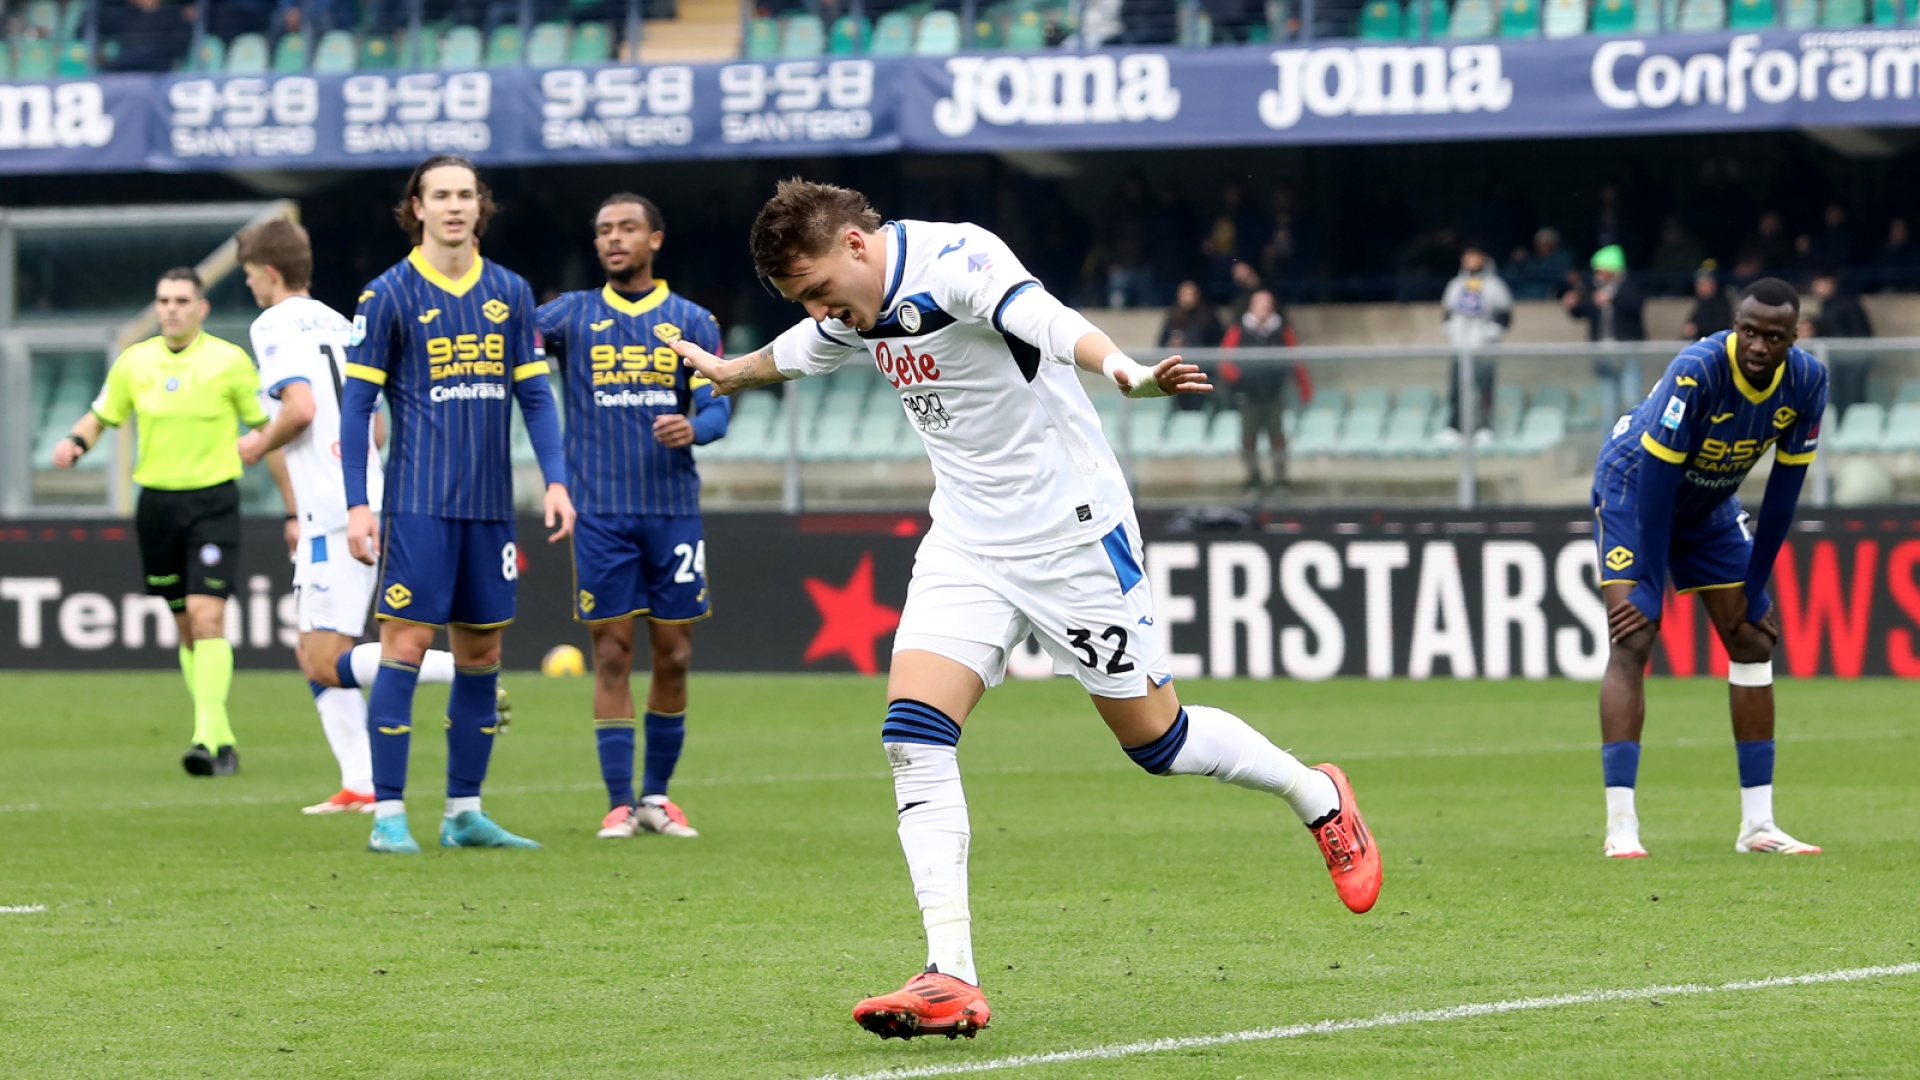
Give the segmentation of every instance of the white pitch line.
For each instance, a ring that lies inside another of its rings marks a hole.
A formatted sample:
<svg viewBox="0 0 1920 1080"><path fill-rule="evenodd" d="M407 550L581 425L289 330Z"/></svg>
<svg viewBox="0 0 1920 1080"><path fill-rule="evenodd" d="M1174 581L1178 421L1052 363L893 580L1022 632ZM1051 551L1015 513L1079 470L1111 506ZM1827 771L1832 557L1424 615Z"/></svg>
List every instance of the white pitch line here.
<svg viewBox="0 0 1920 1080"><path fill-rule="evenodd" d="M31 904L29 905L8 905L0 906L0 914L27 914L42 913L48 910L45 904Z"/></svg>
<svg viewBox="0 0 1920 1080"><path fill-rule="evenodd" d="M911 1080L1023 1068L1032 1066L1116 1059L1147 1054L1297 1038L1305 1036L1479 1018L1521 1012L1591 1004L1870 980L1920 974L1920 961L1901 964L1728 982L1717 985L1687 984L1585 992L1411 1011L1391 1012L1365 1018L1333 1020L1210 1035L1162 1039L1084 1049L912 1067L899 1067L858 1074L826 1074L813 1080Z"/></svg>

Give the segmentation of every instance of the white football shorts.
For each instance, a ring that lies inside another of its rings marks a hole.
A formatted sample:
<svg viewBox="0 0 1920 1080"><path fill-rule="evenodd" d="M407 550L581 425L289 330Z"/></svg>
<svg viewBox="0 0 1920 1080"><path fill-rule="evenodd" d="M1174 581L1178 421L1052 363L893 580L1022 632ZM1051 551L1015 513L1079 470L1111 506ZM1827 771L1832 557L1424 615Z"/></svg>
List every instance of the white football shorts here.
<svg viewBox="0 0 1920 1080"><path fill-rule="evenodd" d="M297 627L300 632L331 631L356 639L362 635L378 580L379 568L355 560L349 552L346 530L301 540L296 552L294 579L296 590Z"/></svg>
<svg viewBox="0 0 1920 1080"><path fill-rule="evenodd" d="M1141 568L1142 541L1131 515L1100 541L1037 555L1003 558L969 552L935 526L920 544L903 614L894 639L893 651L922 650L945 656L974 670L989 688L1003 681L1009 650L1019 647L1031 632L1053 660L1055 674L1073 674L1091 695L1115 699L1138 698L1172 677L1154 614L1150 586Z"/></svg>

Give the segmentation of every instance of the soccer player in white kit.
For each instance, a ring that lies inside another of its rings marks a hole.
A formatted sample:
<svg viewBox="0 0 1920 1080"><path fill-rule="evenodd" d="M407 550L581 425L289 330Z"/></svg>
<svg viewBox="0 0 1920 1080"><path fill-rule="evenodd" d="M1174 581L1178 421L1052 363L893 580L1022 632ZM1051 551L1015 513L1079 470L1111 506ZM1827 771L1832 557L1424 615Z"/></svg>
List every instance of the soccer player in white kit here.
<svg viewBox="0 0 1920 1080"><path fill-rule="evenodd" d="M1331 764L1308 768L1230 712L1178 702L1140 561L1142 544L1126 482L1073 366L1101 374L1134 398L1209 391L1205 374L1174 356L1149 368L1125 356L1104 333L1046 292L993 233L971 224L881 221L862 194L843 188L794 180L781 183L756 220L750 241L756 270L810 316L763 349L725 362L683 340L673 344L722 393L829 372L851 361L875 362L926 442L936 480L931 529L921 545L894 645L882 739L894 775L900 836L927 932L928 965L898 992L860 1002L853 1018L882 1038L935 1034L972 1036L991 1019L972 957L967 871L970 829L957 761L957 743L969 711L1004 676L1007 654L1032 633L1053 658L1056 672L1076 675L1127 755L1153 775L1203 775L1280 796L1315 835L1342 901L1355 913L1370 910L1380 889L1381 861L1343 773Z"/></svg>
<svg viewBox="0 0 1920 1080"><path fill-rule="evenodd" d="M294 553L299 660L341 773L341 789L330 798L302 809L306 814L370 813L374 804L366 704L357 687L372 682L380 660L378 643L354 646L364 629L379 571L350 557L347 548L345 491L339 456L341 382L352 323L308 294L313 263L307 231L294 222L276 218L245 229L236 242L248 285L263 312L251 326L251 342L272 422L240 439L240 455L249 466L283 447L300 534ZM452 656L438 650L422 665L421 680L451 682ZM382 484L381 462L370 452L368 468L369 494L377 508Z"/></svg>

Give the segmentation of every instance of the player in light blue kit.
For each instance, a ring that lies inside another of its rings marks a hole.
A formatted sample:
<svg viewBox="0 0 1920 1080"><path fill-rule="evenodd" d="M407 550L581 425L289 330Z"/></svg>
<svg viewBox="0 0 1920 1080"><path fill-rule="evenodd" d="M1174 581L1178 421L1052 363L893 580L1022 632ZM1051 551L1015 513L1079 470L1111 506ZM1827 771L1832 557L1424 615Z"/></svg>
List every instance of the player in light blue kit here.
<svg viewBox="0 0 1920 1080"><path fill-rule="evenodd" d="M354 321L343 392L341 446L351 555L365 563L380 557L381 666L368 705L376 803L370 851L414 854L420 850L407 828L403 797L418 669L438 626L447 626L456 668L445 713L448 749L446 814L439 837L443 847L538 847L502 829L480 810L480 793L498 726L495 710L502 632L514 616L518 561L512 501L511 402L518 399L545 481L544 512L554 542L571 534L574 512L566 486L557 409L534 344L532 292L523 278L480 257L476 243L494 209L490 193L466 159L442 154L416 168L395 214L419 246L362 290ZM369 508L366 479L368 421L383 390L393 411L392 452L387 466L383 526Z"/></svg>
<svg viewBox="0 0 1920 1080"><path fill-rule="evenodd" d="M692 623L711 613L693 447L724 436L732 407L671 346L682 338L716 354L721 344L718 324L709 311L674 294L653 275L653 261L663 242L664 228L659 208L641 195L622 193L609 197L595 215L595 249L608 279L603 288L568 293L538 309L536 319L547 356L562 377L569 421L565 441L569 482L580 512L574 537L575 617L590 627L594 653L594 722L599 760L611 804L597 835L624 839L641 830L683 838L698 836L682 810L668 798L668 785L684 744ZM637 616L647 617L653 667L645 716L645 766L640 794L634 794L634 704L629 684Z"/></svg>
<svg viewBox="0 0 1920 1080"><path fill-rule="evenodd" d="M1808 465L1813 461L1828 394L1828 372L1813 356L1795 347L1800 299L1788 283L1768 277L1746 289L1736 313L1734 330L1699 340L1676 356L1652 394L1616 425L1597 466L1593 496L1603 592L1609 613L1611 650L1600 699L1608 825L1602 853L1613 858L1645 858L1634 800L1645 706L1644 673L1658 630L1668 575L1681 593L1699 593L1730 658L1730 703L1741 785L1742 823L1734 849L1742 853L1816 854L1820 848L1800 842L1775 826L1772 804L1775 720L1771 660L1779 640L1779 622L1765 589L1776 557L1791 524ZM1775 456L1756 527L1750 531L1735 490L1771 446Z"/></svg>

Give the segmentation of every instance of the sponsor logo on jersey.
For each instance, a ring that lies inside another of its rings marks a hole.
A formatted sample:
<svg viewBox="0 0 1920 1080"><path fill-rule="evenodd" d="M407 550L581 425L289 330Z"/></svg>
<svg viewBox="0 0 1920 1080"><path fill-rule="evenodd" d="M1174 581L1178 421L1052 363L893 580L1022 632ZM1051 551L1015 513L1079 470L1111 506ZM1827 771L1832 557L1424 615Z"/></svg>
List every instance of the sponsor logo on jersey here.
<svg viewBox="0 0 1920 1080"><path fill-rule="evenodd" d="M429 324L441 313L441 309L437 308L432 308L416 317L421 324Z"/></svg>
<svg viewBox="0 0 1920 1080"><path fill-rule="evenodd" d="M592 593L584 589L579 591L578 600L578 606L582 612L590 614L594 609L596 602Z"/></svg>
<svg viewBox="0 0 1920 1080"><path fill-rule="evenodd" d="M429 399L437 403L453 400L477 400L482 399L505 400L507 396L507 386L502 383L462 383L443 386L436 385L429 391Z"/></svg>
<svg viewBox="0 0 1920 1080"><path fill-rule="evenodd" d="M496 298L487 301L482 307L482 313L490 321L496 324L502 323L510 317L511 309L509 305Z"/></svg>
<svg viewBox="0 0 1920 1080"><path fill-rule="evenodd" d="M599 321L590 324L590 330L596 333L605 331L612 326L615 320L611 318Z"/></svg>
<svg viewBox="0 0 1920 1080"><path fill-rule="evenodd" d="M410 604L412 597L410 589L399 583L395 583L387 588L383 593L383 597L388 606L395 609L402 609Z"/></svg>
<svg viewBox="0 0 1920 1080"><path fill-rule="evenodd" d="M1710 416L1710 422L1714 424L1722 423L1734 417L1736 412L1727 412L1725 413L1717 414Z"/></svg>
<svg viewBox="0 0 1920 1080"><path fill-rule="evenodd" d="M1785 428L1791 425L1798 417L1797 411L1791 408L1782 406L1773 415L1773 425L1777 428Z"/></svg>
<svg viewBox="0 0 1920 1080"><path fill-rule="evenodd" d="M376 290L368 289L360 293L357 302L364 303L373 298L376 294Z"/></svg>
<svg viewBox="0 0 1920 1080"><path fill-rule="evenodd" d="M1678 376L1676 379L1676 386L1692 386L1697 387L1698 383L1695 378L1688 376Z"/></svg>
<svg viewBox="0 0 1920 1080"><path fill-rule="evenodd" d="M1605 555L1605 562L1608 569L1615 571L1621 571L1632 565L1634 561L1633 553L1622 546L1615 546Z"/></svg>
<svg viewBox="0 0 1920 1080"><path fill-rule="evenodd" d="M978 272L984 270L990 270L992 266L990 256L984 253L977 253L968 256L967 263L968 272Z"/></svg>
<svg viewBox="0 0 1920 1080"><path fill-rule="evenodd" d="M638 391L628 389L614 390L595 390L594 397L596 405L605 408L623 408L627 407L677 409L679 400L673 390L651 388Z"/></svg>
<svg viewBox="0 0 1920 1080"><path fill-rule="evenodd" d="M199 549L198 556L203 566L211 567L219 564L222 559L222 551L218 545L211 543L206 543Z"/></svg>
<svg viewBox="0 0 1920 1080"><path fill-rule="evenodd" d="M921 313L915 304L909 301L904 301L898 306L897 317L902 327L910 333L918 333L922 324Z"/></svg>
<svg viewBox="0 0 1920 1080"><path fill-rule="evenodd" d="M367 322L365 314L357 314L353 317L353 326L349 341L349 346L358 346L364 343L367 332Z"/></svg>
<svg viewBox="0 0 1920 1080"><path fill-rule="evenodd" d="M942 248L938 253L936 258L942 258L947 255L964 247L967 239L963 236L962 238Z"/></svg>
<svg viewBox="0 0 1920 1080"><path fill-rule="evenodd" d="M1681 426L1685 415L1686 403L1676 395L1670 397L1661 417L1661 425L1671 430L1678 430Z"/></svg>
<svg viewBox="0 0 1920 1080"><path fill-rule="evenodd" d="M682 331L674 324L663 322L655 325L652 331L660 340L669 344L682 338Z"/></svg>

